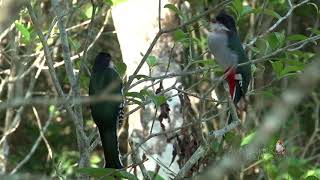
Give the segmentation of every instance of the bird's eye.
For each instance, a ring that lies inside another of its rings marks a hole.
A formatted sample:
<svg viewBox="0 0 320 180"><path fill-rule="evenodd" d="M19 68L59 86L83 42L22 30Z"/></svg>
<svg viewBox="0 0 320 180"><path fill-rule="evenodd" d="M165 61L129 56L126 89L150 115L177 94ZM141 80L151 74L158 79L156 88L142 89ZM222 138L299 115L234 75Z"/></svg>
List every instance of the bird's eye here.
<svg viewBox="0 0 320 180"><path fill-rule="evenodd" d="M211 21L212 23L216 23L216 19L212 19Z"/></svg>

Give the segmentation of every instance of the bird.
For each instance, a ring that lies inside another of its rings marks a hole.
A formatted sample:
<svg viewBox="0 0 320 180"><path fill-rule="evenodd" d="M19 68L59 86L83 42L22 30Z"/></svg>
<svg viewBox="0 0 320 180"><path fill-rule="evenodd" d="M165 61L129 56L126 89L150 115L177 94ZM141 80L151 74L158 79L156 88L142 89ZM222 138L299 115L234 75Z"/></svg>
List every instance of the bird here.
<svg viewBox="0 0 320 180"><path fill-rule="evenodd" d="M210 29L208 35L208 48L211 53L219 66L224 70L225 76L229 86L229 91L235 105L238 109L238 104L241 99L244 99L246 93L251 79L251 66L249 63L245 65L241 66L236 66L239 64L249 62L249 60L244 50L239 37L236 26L235 21L231 15L227 14L225 10L222 10L216 17L211 20L210 25Z"/></svg>
<svg viewBox="0 0 320 180"><path fill-rule="evenodd" d="M91 113L93 119L98 128L104 153L105 164L104 168L109 168L120 169L124 167L120 159L119 147L118 143L117 132L117 127L123 113L123 105L121 101L104 101L96 103L90 105ZM92 69L90 78L89 89L89 96L102 95L106 92L109 94L122 96L122 81L118 73L113 67L112 58L110 54L104 52L100 52L96 57Z"/></svg>

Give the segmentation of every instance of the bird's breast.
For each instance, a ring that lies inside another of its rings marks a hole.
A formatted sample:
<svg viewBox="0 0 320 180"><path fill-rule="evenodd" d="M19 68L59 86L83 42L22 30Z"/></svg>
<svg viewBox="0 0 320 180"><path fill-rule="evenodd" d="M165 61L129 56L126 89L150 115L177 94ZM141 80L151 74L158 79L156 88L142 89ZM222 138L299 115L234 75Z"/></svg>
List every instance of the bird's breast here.
<svg viewBox="0 0 320 180"><path fill-rule="evenodd" d="M222 33L210 32L208 36L208 46L210 51L214 56L214 57L219 65L225 70L232 66L236 65L237 63L237 56L228 46L228 37L226 33Z"/></svg>

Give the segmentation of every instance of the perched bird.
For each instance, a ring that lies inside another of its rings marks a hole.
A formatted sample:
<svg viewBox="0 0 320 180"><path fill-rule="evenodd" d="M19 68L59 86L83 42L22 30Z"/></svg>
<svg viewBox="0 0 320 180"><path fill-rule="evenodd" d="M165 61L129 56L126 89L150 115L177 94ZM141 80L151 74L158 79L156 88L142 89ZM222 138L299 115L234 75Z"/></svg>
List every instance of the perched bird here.
<svg viewBox="0 0 320 180"><path fill-rule="evenodd" d="M117 125L120 117L122 113L122 103L114 101L104 101L90 105L91 111L92 116L94 121L98 128L104 152L105 164L105 168L114 168L119 169L124 168L119 157L120 156L118 147L117 132ZM118 74L113 67L110 54L106 53L99 53L96 57L92 70L90 79L89 90L89 95L101 95L107 91L107 94L122 95L122 83L121 79Z"/></svg>
<svg viewBox="0 0 320 180"><path fill-rule="evenodd" d="M228 82L230 94L236 106L237 106L239 101L244 97L251 79L251 69L250 64L245 65L237 67L238 64L244 63L249 61L240 41L239 35L238 35L234 19L223 10L212 20L210 26L210 31L208 35L208 46L210 51L213 55L218 65L222 67L225 73L227 82Z"/></svg>

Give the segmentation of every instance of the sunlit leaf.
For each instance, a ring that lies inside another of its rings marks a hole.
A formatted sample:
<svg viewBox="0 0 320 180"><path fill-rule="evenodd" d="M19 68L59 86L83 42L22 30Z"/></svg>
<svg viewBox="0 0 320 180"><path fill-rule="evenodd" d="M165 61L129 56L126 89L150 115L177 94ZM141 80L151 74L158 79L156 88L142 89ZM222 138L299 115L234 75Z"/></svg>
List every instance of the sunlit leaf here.
<svg viewBox="0 0 320 180"><path fill-rule="evenodd" d="M281 75L282 70L283 72L284 67L283 63L280 61L271 61L271 62L273 69L279 78Z"/></svg>
<svg viewBox="0 0 320 180"><path fill-rule="evenodd" d="M155 105L158 107L159 107L167 101L165 100L167 100L165 96L161 95L150 95L150 97Z"/></svg>
<svg viewBox="0 0 320 180"><path fill-rule="evenodd" d="M320 178L320 168L316 168L318 169L313 169L309 170L305 173L304 178L309 178L310 180L315 178L318 179Z"/></svg>
<svg viewBox="0 0 320 180"><path fill-rule="evenodd" d="M96 164L100 162L101 162L102 159L100 158L101 157L95 154L93 154L90 158L90 163L95 164Z"/></svg>
<svg viewBox="0 0 320 180"><path fill-rule="evenodd" d="M92 14L93 8L92 6L88 6L85 10L85 12L84 13L87 18L91 18Z"/></svg>
<svg viewBox="0 0 320 180"><path fill-rule="evenodd" d="M29 43L30 41L31 36L29 31L26 26L21 23L17 21L15 22L15 26L22 35L23 39L26 43Z"/></svg>
<svg viewBox="0 0 320 180"><path fill-rule="evenodd" d="M251 142L254 138L256 136L256 132L252 132L254 133L251 133L242 139L241 145L239 146L243 146L248 144L251 143Z"/></svg>
<svg viewBox="0 0 320 180"><path fill-rule="evenodd" d="M150 68L151 67L152 67L156 65L157 63L157 58L154 56L149 56L146 61Z"/></svg>
<svg viewBox="0 0 320 180"><path fill-rule="evenodd" d="M268 161L272 159L273 157L274 156L270 153L264 153L263 155L262 153L262 158L264 161Z"/></svg>
<svg viewBox="0 0 320 180"><path fill-rule="evenodd" d="M120 4L128 1L129 0L110 0L112 1L111 5L112 3L112 6L116 6ZM108 2L108 1L107 0L107 2ZM109 3L110 5L110 2Z"/></svg>
<svg viewBox="0 0 320 180"><path fill-rule="evenodd" d="M173 4L167 4L163 7L166 8L168 8L169 9L177 14L182 17L182 15L179 9Z"/></svg>

